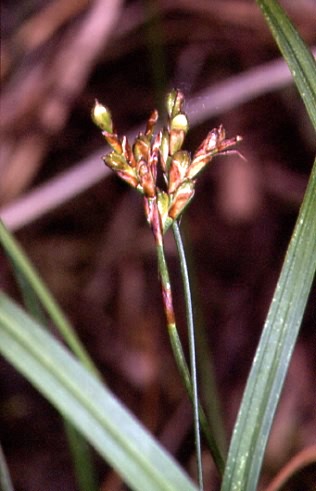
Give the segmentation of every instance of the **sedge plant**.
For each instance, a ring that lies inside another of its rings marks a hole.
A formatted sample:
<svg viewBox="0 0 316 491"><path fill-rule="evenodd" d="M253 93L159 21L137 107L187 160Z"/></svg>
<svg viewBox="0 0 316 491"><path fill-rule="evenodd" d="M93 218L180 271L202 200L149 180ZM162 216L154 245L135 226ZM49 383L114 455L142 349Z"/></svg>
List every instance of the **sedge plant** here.
<svg viewBox="0 0 316 491"><path fill-rule="evenodd" d="M212 160L215 155L226 153L241 140L240 135L227 140L225 130L222 125L210 131L192 157L188 151L181 149L189 127L188 119L184 109L184 94L179 90L174 89L166 96L166 107L168 118L167 125L155 135L154 131L158 118L158 111L154 110L148 119L145 132L138 135L131 146L126 136L120 138L114 129L111 113L108 108L96 101L92 113L93 120L101 130L106 141L113 150L104 157L104 162L124 181L143 195L146 219L152 230L156 248L163 303L168 334L177 365L187 391L193 403L195 434L199 487L203 490L200 435L200 421L208 439L219 471L223 472L223 458L214 439L209 435L203 410L199 405L197 383L194 328L189 279L178 220L194 195L197 176ZM187 364L176 324L171 283L164 248L164 236L170 227L173 228L181 262L182 274L184 279L190 353L190 370ZM165 187L158 186L157 179L161 172Z"/></svg>
<svg viewBox="0 0 316 491"><path fill-rule="evenodd" d="M199 423L211 448L217 466L223 473L221 491L256 491L265 449L275 412L297 337L316 269L316 159L313 166L308 184L248 379L234 429L226 462L216 450L216 445L198 401L195 364L193 321L190 305L190 291L178 220L194 194L197 176L217 154L233 150L240 137L226 139L223 127L212 130L192 157L181 148L189 127L180 91L172 91L167 98L168 125L155 135L154 130L159 115L155 110L150 117L145 132L139 135L131 147L124 136L121 140L114 130L109 110L97 102L92 115L113 150L104 161L119 176L143 195L145 212L155 240L167 327L175 357L187 390L194 404L195 427L199 472L199 487L203 488L199 437ZM175 462L115 397L101 381L93 363L77 338L71 325L60 310L21 248L0 220L0 244L11 261L16 276L20 278L21 289L30 293L27 309L23 309L4 293L0 291L0 352L15 368L27 378L122 477L134 491L197 491L196 487ZM315 60L276 0L257 0L284 58L288 64L313 126L316 131L316 67ZM186 294L191 360L189 369L184 356L175 320L170 279L164 249L164 235L171 227L174 231L182 267ZM48 331L38 315L34 314L34 299L40 303L45 313L58 329L69 350ZM12 485L3 454L0 450L0 483L5 491L12 491ZM283 484L295 471L291 467L282 477ZM162 173L163 187L157 185L157 173ZM92 490L86 485L79 489ZM280 490L282 484L272 488ZM83 469L85 457L80 464Z"/></svg>

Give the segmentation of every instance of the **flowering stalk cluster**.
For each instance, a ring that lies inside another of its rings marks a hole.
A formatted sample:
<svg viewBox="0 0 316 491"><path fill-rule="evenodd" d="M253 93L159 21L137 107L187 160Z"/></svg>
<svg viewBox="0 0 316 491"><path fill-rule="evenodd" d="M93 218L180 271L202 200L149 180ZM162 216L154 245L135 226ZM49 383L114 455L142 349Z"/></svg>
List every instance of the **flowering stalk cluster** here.
<svg viewBox="0 0 316 491"><path fill-rule="evenodd" d="M216 464L221 471L223 467L223 460L216 443L208 430L205 415L199 404L198 398L195 353L194 330L190 290L184 253L180 253L185 287L190 350L191 372L187 365L176 325L171 286L169 274L164 251L163 236L172 224L179 250L183 249L176 220L181 214L194 195L197 175L212 159L216 154L228 152L242 137L226 139L224 127L220 126L210 131L192 157L182 147L184 140L189 128L188 119L183 109L184 95L178 90L174 90L167 95L166 106L168 117L167 126L154 135L154 131L158 118L158 113L155 109L149 117L145 131L137 136L131 147L126 137L119 138L113 127L112 118L109 110L97 101L92 112L92 118L100 128L108 144L112 147L112 151L103 158L105 163L122 179L143 194L147 220L151 227L155 238L164 309L169 337L177 365L188 393L193 403L199 489L203 490L202 464L199 428L200 423L211 449ZM163 187L157 185L157 178L160 173L164 182Z"/></svg>
<svg viewBox="0 0 316 491"><path fill-rule="evenodd" d="M192 158L188 152L181 149L189 127L188 118L183 110L184 96L179 90L173 90L167 95L166 106L168 117L168 125L155 135L154 131L158 118L158 113L155 109L149 117L145 131L137 136L132 147L126 137L119 138L113 127L111 112L96 100L92 113L92 118L100 129L108 144L112 147L112 151L104 157L104 162L122 179L143 194L146 218L152 229L157 243L162 243L162 237L175 220L179 217L194 195L197 175L212 159L217 154L225 152L242 139L238 136L227 140L223 126L213 129L202 142ZM158 166L160 166L165 183L165 190L157 185Z"/></svg>

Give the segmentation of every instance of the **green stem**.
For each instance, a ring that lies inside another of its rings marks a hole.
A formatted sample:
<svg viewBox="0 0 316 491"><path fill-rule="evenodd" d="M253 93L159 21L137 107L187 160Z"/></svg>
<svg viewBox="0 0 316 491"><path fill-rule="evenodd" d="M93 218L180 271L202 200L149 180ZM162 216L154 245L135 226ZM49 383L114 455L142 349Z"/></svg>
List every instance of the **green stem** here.
<svg viewBox="0 0 316 491"><path fill-rule="evenodd" d="M156 244L159 271L162 289L162 294L164 302L164 308L167 321L167 327L171 345L177 366L190 399L193 401L193 390L190 372L186 362L182 346L176 326L172 299L171 284L162 241L157 241L157 246ZM224 470L224 461L213 435L210 433L205 415L201 405L199 405L199 420L205 437L214 459L215 464L220 474L222 475Z"/></svg>
<svg viewBox="0 0 316 491"><path fill-rule="evenodd" d="M206 333L205 324L200 306L197 281L193 258L189 243L184 240L185 249L182 245L183 252L185 250L185 255L179 260L184 262L184 267L189 271L190 287L192 294L192 304L194 307L195 340L197 357L197 370L199 374L199 397L203 399L203 404L209 428L212 433L223 456L227 453L226 437L222 413L221 403L218 392L214 371L213 361ZM184 222L179 238L182 243L186 235Z"/></svg>
<svg viewBox="0 0 316 491"><path fill-rule="evenodd" d="M194 415L195 443L197 455L197 464L199 475L199 483L202 490L203 488L202 463L200 431L199 416L199 402L196 363L195 331L193 315L191 291L188 271L182 239L178 223L174 220L173 227L173 231L178 251L180 262L181 273L183 281L186 312L190 357L190 362L192 386L193 407Z"/></svg>

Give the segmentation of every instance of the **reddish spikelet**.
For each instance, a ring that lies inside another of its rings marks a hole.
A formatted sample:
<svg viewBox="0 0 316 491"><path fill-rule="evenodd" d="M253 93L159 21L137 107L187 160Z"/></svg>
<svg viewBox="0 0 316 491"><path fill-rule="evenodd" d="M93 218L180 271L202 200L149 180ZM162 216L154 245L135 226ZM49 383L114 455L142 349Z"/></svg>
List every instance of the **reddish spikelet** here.
<svg viewBox="0 0 316 491"><path fill-rule="evenodd" d="M239 136L230 139L226 139L226 133L224 128L221 124L219 128L215 128L209 132L206 138L202 142L195 153L191 164L188 170L186 177L190 179L195 178L198 173L210 162L214 156L220 153L224 153L238 142L243 139Z"/></svg>
<svg viewBox="0 0 316 491"><path fill-rule="evenodd" d="M166 102L168 117L168 126L154 136L154 131L159 115L157 110L152 111L147 122L145 132L138 135L131 147L125 135L121 140L114 131L110 111L97 101L92 112L93 121L102 129L103 135L113 151L104 158L105 163L121 178L144 195L146 217L151 226L157 242L162 241L162 236L174 221L179 217L194 195L196 176L212 159L215 155L237 151L229 149L241 140L240 135L227 140L225 130L222 125L210 131L195 153L192 160L188 151L181 150L189 125L187 116L183 110L184 97L181 91L173 90L167 95ZM159 163L167 189L162 191L157 185L157 176Z"/></svg>

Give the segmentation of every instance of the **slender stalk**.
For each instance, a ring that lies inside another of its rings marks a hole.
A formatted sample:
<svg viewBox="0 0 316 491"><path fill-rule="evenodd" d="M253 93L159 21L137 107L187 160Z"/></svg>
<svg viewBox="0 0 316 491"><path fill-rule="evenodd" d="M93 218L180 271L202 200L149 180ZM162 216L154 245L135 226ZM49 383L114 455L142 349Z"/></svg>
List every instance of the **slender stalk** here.
<svg viewBox="0 0 316 491"><path fill-rule="evenodd" d="M166 316L168 333L177 365L193 403L194 415L195 441L197 466L198 482L200 491L203 491L203 478L202 467L201 448L199 426L198 401L196 373L195 366L195 357L194 334L193 335L193 347L191 333L193 325L192 309L189 309L190 319L189 337L191 364L192 373L190 374L185 358L176 325L172 296L172 292L169 274L164 252L163 241L157 241L157 251L159 271L161 281L162 293L165 314ZM194 366L192 367L193 362Z"/></svg>
<svg viewBox="0 0 316 491"><path fill-rule="evenodd" d="M173 226L173 231L178 251L183 282L187 322L190 357L190 363L192 386L193 405L194 417L195 441L197 456L197 460L199 475L199 482L203 486L202 463L200 431L199 414L199 400L198 391L196 355L195 338L195 331L192 304L192 300L189 276L184 248L179 226L177 221L174 221Z"/></svg>
<svg viewBox="0 0 316 491"><path fill-rule="evenodd" d="M164 252L163 243L157 245L157 252L159 273L161 282L163 302L167 323L167 328L171 344L177 365L178 368L186 388L191 398L192 395L192 388L191 377L185 358L183 350L176 326L173 304L171 287L168 269Z"/></svg>
<svg viewBox="0 0 316 491"><path fill-rule="evenodd" d="M187 392L192 402L193 400L193 391L191 377L190 373L184 354L180 338L177 330L173 306L171 286L169 274L164 252L164 249L162 240L157 240L156 245L159 273L161 282L164 307L167 323L167 328L170 342L178 369L181 376ZM223 457L215 439L209 428L206 416L200 404L199 405L199 419L202 430L214 460L214 462L220 475L223 475L225 463Z"/></svg>
<svg viewBox="0 0 316 491"><path fill-rule="evenodd" d="M223 456L227 455L226 435L223 420L223 413L219 396L214 370L212 355L210 350L205 328L205 321L200 306L197 281L193 258L190 249L190 244L185 242L185 223L182 223L180 231L180 240L184 244L183 249L185 253L183 260L189 273L190 286L192 297L192 305L194 305L194 325L196 352L198 379L198 386L199 398L203 398L203 405L209 429L212 433Z"/></svg>

